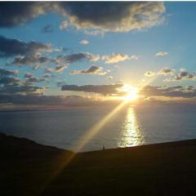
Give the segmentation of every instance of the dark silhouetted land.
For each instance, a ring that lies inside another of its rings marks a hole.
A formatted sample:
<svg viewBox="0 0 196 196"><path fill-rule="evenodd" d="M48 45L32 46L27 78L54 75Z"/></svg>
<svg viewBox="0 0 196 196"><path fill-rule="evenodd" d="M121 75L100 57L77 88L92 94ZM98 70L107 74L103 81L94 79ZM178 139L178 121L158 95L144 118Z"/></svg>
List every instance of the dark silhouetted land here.
<svg viewBox="0 0 196 196"><path fill-rule="evenodd" d="M140 195L145 196L162 195L166 196L170 195L174 196L179 195L187 196L196 195L196 140L184 141L160 144L148 145L144 146L120 149L114 149L74 154L73 152L61 150L53 147L40 145L27 139L20 139L13 137L0 134L0 195L15 195L34 196L38 195L53 196L109 196ZM66 167L62 168L66 162L71 156L73 159Z"/></svg>

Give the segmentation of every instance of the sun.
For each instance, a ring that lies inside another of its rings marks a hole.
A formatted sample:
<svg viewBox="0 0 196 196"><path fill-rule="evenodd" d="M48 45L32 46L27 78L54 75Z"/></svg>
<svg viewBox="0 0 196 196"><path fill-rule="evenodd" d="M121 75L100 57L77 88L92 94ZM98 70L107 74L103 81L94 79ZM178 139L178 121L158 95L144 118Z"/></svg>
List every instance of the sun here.
<svg viewBox="0 0 196 196"><path fill-rule="evenodd" d="M125 94L122 98L123 100L128 101L136 101L139 97L138 93L138 89L132 86L125 84L122 89L122 92L126 93Z"/></svg>

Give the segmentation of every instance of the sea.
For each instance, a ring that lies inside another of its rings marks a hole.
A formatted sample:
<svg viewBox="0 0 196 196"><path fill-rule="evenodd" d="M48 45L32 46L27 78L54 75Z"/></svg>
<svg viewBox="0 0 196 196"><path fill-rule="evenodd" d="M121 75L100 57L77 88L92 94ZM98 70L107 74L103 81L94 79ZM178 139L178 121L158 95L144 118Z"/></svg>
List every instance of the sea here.
<svg viewBox="0 0 196 196"><path fill-rule="evenodd" d="M128 105L125 107L120 108L117 106L101 106L71 107L60 110L25 111L5 111L0 112L0 132L19 137L27 138L36 142L42 144L75 151L91 151L104 149L119 148L166 142L192 139L196 139L196 105L190 105L178 104L174 105L170 104L160 105L153 104L145 106L138 106Z"/></svg>

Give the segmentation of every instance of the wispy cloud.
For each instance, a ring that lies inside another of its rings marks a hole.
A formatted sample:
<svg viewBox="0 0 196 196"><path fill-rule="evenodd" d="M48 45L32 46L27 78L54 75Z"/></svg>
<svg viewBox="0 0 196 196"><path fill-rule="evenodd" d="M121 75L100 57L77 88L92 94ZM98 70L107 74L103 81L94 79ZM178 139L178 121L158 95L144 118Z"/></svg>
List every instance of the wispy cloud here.
<svg viewBox="0 0 196 196"><path fill-rule="evenodd" d="M160 51L156 53L155 56L159 57L163 57L168 55L168 52L164 51Z"/></svg>
<svg viewBox="0 0 196 196"><path fill-rule="evenodd" d="M88 45L90 42L88 40L84 39L80 41L80 44L83 45Z"/></svg>
<svg viewBox="0 0 196 196"><path fill-rule="evenodd" d="M67 29L69 24L67 20L65 20L61 22L60 27L59 25L60 30L66 30Z"/></svg>

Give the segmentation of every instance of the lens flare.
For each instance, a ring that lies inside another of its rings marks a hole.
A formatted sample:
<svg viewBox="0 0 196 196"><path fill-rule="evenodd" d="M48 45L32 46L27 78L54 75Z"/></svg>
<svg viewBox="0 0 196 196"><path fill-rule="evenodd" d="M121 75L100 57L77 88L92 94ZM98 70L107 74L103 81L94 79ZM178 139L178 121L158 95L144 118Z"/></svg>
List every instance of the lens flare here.
<svg viewBox="0 0 196 196"><path fill-rule="evenodd" d="M121 97L124 99L122 100L130 101L134 101L138 99L139 97L138 93L138 89L129 85L127 85L127 84L123 86L122 91L123 92L125 93L125 96Z"/></svg>

